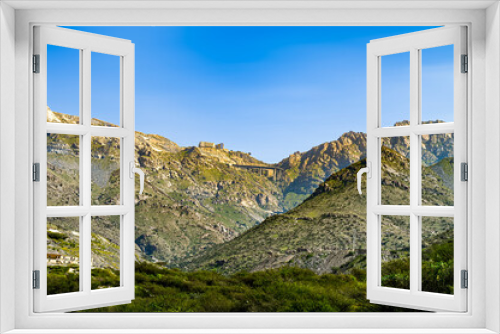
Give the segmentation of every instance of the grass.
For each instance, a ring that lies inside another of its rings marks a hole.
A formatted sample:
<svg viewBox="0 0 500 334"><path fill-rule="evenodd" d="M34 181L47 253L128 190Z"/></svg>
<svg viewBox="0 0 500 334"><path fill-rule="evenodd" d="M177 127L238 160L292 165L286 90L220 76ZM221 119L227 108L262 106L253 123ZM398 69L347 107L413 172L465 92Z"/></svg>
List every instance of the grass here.
<svg viewBox="0 0 500 334"><path fill-rule="evenodd" d="M304 201L308 196L309 195L303 194L297 194L293 192L289 192L288 194L287 192L283 201L283 205L286 211L290 209L294 208Z"/></svg>
<svg viewBox="0 0 500 334"><path fill-rule="evenodd" d="M222 181L229 180L231 179L231 175L229 175L222 170L218 168L204 168L206 169L201 169L199 175L202 181Z"/></svg>
<svg viewBox="0 0 500 334"><path fill-rule="evenodd" d="M251 226L255 225L256 221L249 218L245 211L230 204L222 203L223 204L214 205L215 214L219 216L221 222L226 226L235 229L242 229L240 225L244 224L246 226ZM238 221L241 224L237 224Z"/></svg>
<svg viewBox="0 0 500 334"><path fill-rule="evenodd" d="M51 266L47 267L47 294L50 295L61 294L80 291L79 280L79 266L75 264L64 266ZM108 268L93 268L91 271L91 289L93 290L120 286L120 271Z"/></svg>
<svg viewBox="0 0 500 334"><path fill-rule="evenodd" d="M369 312L404 311L400 309L372 304L365 297L366 286L364 271L346 275L325 274L317 275L312 270L288 267L251 273L247 272L240 272L234 275L226 276L210 271L185 272L177 269L167 269L148 263L136 263L136 298L129 304L83 311L87 312ZM100 279L110 285L119 282L119 278L110 272L99 271Z"/></svg>
<svg viewBox="0 0 500 334"><path fill-rule="evenodd" d="M362 255L340 268L333 268L331 273L318 275L311 270L288 266L276 269L253 272L241 271L231 275L224 275L208 270L199 270L188 272L177 269L169 269L147 262L137 262L135 278L135 298L130 304L87 310L83 312L389 312L412 311L403 309L372 304L366 299L366 257ZM422 279L422 291L453 294L453 242L448 241L434 244L423 250ZM78 271L74 272L75 266L48 268L49 294L78 291ZM408 257L389 261L383 263L382 285L405 289L409 289L409 274ZM111 269L92 269L92 289L120 286L119 271Z"/></svg>

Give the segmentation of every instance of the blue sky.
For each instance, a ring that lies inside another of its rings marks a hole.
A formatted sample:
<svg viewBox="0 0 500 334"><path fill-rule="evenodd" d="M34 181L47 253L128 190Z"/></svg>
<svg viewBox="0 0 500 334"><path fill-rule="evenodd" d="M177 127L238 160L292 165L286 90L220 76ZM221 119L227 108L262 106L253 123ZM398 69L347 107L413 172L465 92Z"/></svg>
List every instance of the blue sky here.
<svg viewBox="0 0 500 334"><path fill-rule="evenodd" d="M342 133L349 131L366 131L366 45L370 40L426 29L426 27L71 27L79 30L127 39L135 43L136 57L136 131L163 135L182 146L198 145L198 141L223 142L228 149L248 152L266 162L277 162L296 151L305 151L316 145L337 139ZM453 104L451 46L423 51L423 119L438 119L452 120ZM73 114L78 113L78 53L51 46L49 50L48 105L55 111ZM408 119L409 88L408 81L409 74L408 59L403 54L382 59L382 123L386 126L403 119ZM118 60L114 56L92 55L92 117L118 123Z"/></svg>

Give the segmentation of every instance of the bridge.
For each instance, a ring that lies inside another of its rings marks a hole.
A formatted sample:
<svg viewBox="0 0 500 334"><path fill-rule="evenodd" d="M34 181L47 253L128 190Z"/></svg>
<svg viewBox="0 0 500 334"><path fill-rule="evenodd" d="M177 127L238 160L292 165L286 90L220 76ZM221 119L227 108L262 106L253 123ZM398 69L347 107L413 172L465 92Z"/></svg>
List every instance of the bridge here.
<svg viewBox="0 0 500 334"><path fill-rule="evenodd" d="M261 176L264 171L267 175L268 176L272 176L274 181L275 181L275 183L278 178L283 176L284 169L280 168L271 166L259 165L250 165L236 164L232 164L233 167L235 167L249 170L258 172Z"/></svg>

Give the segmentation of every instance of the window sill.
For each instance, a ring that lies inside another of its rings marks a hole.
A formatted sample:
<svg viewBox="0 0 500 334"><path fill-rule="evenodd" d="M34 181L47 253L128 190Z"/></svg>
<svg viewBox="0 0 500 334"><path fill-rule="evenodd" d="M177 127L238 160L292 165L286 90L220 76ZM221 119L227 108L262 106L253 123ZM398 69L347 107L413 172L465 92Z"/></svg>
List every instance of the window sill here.
<svg viewBox="0 0 500 334"><path fill-rule="evenodd" d="M98 334L189 334L280 334L371 334L435 334L479 334L496 333L486 329L238 329L208 329L204 330L198 329L147 329L141 330L137 329L125 330L112 329L102 330L60 329L54 330L44 329L46 330L25 329L23 330L14 330L6 332L5 334Z"/></svg>

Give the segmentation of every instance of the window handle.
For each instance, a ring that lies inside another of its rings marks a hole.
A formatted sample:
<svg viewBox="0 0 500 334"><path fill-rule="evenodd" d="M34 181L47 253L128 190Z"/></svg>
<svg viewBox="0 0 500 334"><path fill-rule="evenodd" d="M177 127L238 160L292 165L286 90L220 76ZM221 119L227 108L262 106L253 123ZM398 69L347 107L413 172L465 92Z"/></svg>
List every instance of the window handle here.
<svg viewBox="0 0 500 334"><path fill-rule="evenodd" d="M362 184L362 176L365 172L367 174L367 178L370 179L371 177L371 162L367 162L367 167L363 168L360 169L357 173L357 188L360 195L362 195L361 182Z"/></svg>
<svg viewBox="0 0 500 334"><path fill-rule="evenodd" d="M134 179L136 173L139 174L140 178L140 190L139 194L142 194L144 189L144 182L145 176L144 172L140 169L136 167L134 162L130 162L129 167L130 174L130 178Z"/></svg>

